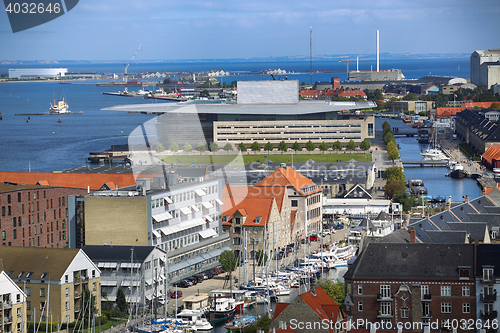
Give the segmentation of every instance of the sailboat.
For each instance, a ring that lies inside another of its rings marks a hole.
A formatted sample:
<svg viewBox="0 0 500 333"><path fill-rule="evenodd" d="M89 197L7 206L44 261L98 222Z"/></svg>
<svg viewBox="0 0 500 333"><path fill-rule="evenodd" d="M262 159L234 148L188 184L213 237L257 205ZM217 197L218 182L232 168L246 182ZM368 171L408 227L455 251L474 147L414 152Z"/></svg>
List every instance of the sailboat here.
<svg viewBox="0 0 500 333"><path fill-rule="evenodd" d="M437 127L435 127L434 130L434 135L432 140L430 140L430 144L428 149L427 149L423 152L421 154L424 158L424 160L441 161L448 161L449 159L439 147L438 148L437 141Z"/></svg>

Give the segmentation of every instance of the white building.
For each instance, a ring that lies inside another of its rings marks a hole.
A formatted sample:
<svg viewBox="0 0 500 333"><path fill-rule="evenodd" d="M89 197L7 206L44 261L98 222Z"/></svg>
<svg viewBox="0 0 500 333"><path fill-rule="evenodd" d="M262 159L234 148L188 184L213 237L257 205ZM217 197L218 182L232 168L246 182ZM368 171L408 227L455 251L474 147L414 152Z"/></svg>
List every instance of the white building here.
<svg viewBox="0 0 500 333"><path fill-rule="evenodd" d="M323 198L323 214L334 214L357 215L376 215L383 211L388 213L390 204L390 200L366 199L337 198L336 198Z"/></svg>
<svg viewBox="0 0 500 333"><path fill-rule="evenodd" d="M59 78L64 77L68 70L67 68L21 68L19 69L9 69L9 78L27 79L40 78Z"/></svg>
<svg viewBox="0 0 500 333"><path fill-rule="evenodd" d="M0 274L0 328L2 332L26 332L26 295L20 287L3 271Z"/></svg>
<svg viewBox="0 0 500 333"><path fill-rule="evenodd" d="M500 49L491 49L487 50L477 50L473 52L470 58L470 67L471 83L476 85L485 87L489 89L493 85L500 82Z"/></svg>

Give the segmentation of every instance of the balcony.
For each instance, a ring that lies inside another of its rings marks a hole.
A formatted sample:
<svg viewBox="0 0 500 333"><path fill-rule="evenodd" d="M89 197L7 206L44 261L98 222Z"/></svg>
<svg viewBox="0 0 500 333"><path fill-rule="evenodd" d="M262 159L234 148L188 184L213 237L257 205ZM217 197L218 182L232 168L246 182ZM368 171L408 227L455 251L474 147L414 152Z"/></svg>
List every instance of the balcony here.
<svg viewBox="0 0 500 333"><path fill-rule="evenodd" d="M429 311L426 313L422 313L422 319L431 319L432 317L432 313L433 312Z"/></svg>
<svg viewBox="0 0 500 333"><path fill-rule="evenodd" d="M389 318L393 318L393 311L391 310L387 310L389 311L378 311L378 313L377 318L381 318L384 319Z"/></svg>
<svg viewBox="0 0 500 333"><path fill-rule="evenodd" d="M377 295L377 301L392 301L394 296L394 294L387 295L383 295L379 293Z"/></svg>
<svg viewBox="0 0 500 333"><path fill-rule="evenodd" d="M75 306L74 311L75 312L80 312L80 306Z"/></svg>
<svg viewBox="0 0 500 333"><path fill-rule="evenodd" d="M496 318L497 318L497 311L495 310L491 311L487 311L481 310L480 312L480 316L484 319L482 320L492 320Z"/></svg>
<svg viewBox="0 0 500 333"><path fill-rule="evenodd" d="M12 316L8 316L4 317L4 324L8 324L12 323L13 319L12 320Z"/></svg>
<svg viewBox="0 0 500 333"><path fill-rule="evenodd" d="M494 284L495 282L495 277L491 275L484 276L483 274L483 277L480 279L481 283L486 284Z"/></svg>
<svg viewBox="0 0 500 333"><path fill-rule="evenodd" d="M82 292L76 291L74 293L74 298L76 299L81 297L81 293Z"/></svg>
<svg viewBox="0 0 500 333"><path fill-rule="evenodd" d="M432 298L431 294L422 294L421 297L421 301L431 301L432 299Z"/></svg>
<svg viewBox="0 0 500 333"><path fill-rule="evenodd" d="M484 302L492 302L496 301L497 294L496 290L493 294L486 294L480 293L480 300Z"/></svg>

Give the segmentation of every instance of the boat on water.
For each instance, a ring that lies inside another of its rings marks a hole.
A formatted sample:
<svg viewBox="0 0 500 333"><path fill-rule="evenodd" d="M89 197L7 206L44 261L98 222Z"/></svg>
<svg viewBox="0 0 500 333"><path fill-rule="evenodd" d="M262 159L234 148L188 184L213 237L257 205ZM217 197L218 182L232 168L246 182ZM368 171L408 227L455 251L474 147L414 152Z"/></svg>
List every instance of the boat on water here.
<svg viewBox="0 0 500 333"><path fill-rule="evenodd" d="M205 318L205 311L200 310L183 309L181 312L177 313L177 322L184 323L190 328L194 331L209 331L214 328L211 323Z"/></svg>
<svg viewBox="0 0 500 333"><path fill-rule="evenodd" d="M465 178L467 175L462 164L458 163L455 163L451 168L451 172L449 173L449 177L454 178Z"/></svg>
<svg viewBox="0 0 500 333"><path fill-rule="evenodd" d="M62 100L60 100L56 103L54 97L54 105L51 104L49 111L52 114L58 114L71 113L71 111L69 111L69 105L65 102L64 95L63 93Z"/></svg>
<svg viewBox="0 0 500 333"><path fill-rule="evenodd" d="M257 322L259 318L258 316L257 316L248 315L243 317L239 318L236 318L232 321L228 323L224 326L229 332L238 332L249 326L250 326Z"/></svg>
<svg viewBox="0 0 500 333"><path fill-rule="evenodd" d="M233 298L217 297L213 299L212 305L208 311L210 323L216 323L221 321L225 321L230 319L234 316L235 312L235 299Z"/></svg>

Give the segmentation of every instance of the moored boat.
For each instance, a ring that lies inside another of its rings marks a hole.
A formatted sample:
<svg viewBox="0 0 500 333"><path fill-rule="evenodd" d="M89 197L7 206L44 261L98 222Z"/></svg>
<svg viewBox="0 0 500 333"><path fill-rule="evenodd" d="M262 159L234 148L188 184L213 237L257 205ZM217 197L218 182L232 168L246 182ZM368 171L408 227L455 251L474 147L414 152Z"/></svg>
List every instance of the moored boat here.
<svg viewBox="0 0 500 333"><path fill-rule="evenodd" d="M69 111L69 105L65 102L64 95L63 93L62 100L57 101L57 105L55 102L55 97L54 100L54 105L51 104L51 106L49 110L50 113L57 114L71 113L71 111Z"/></svg>
<svg viewBox="0 0 500 333"><path fill-rule="evenodd" d="M214 323L231 319L235 313L235 304L234 306L235 300L232 298L215 298L208 312L209 314L209 319L210 323Z"/></svg>
<svg viewBox="0 0 500 333"><path fill-rule="evenodd" d="M249 326L250 326L257 322L259 318L258 316L257 316L248 315L243 317L234 319L234 320L228 323L224 326L229 332L238 332Z"/></svg>
<svg viewBox="0 0 500 333"><path fill-rule="evenodd" d="M466 173L463 166L459 163L455 164L454 164L451 171L449 175L452 178L465 178L467 174Z"/></svg>

